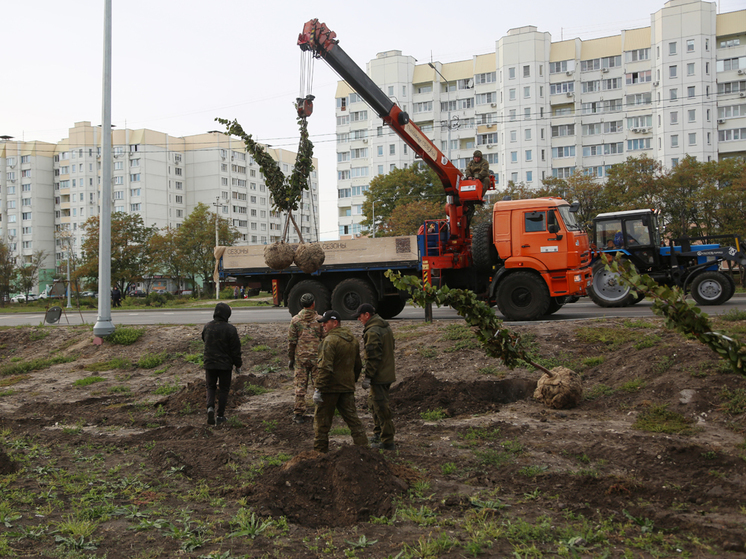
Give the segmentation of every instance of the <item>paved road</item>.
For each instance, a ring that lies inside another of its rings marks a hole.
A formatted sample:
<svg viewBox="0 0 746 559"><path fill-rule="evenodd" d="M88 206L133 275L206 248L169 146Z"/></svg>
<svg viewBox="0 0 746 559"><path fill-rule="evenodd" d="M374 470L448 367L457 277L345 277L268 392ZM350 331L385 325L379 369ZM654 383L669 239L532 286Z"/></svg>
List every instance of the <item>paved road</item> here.
<svg viewBox="0 0 746 559"><path fill-rule="evenodd" d="M203 324L212 319L212 307L203 309L117 310L112 312L112 320L115 325L191 324ZM546 318L547 321L576 320L604 317L652 317L651 303L646 300L632 307L613 309L604 309L597 306L585 297L579 302L567 305L554 315ZM290 315L287 309L270 307L234 308L231 321L235 323L272 323L289 321ZM22 314L0 314L0 326L41 325L44 319L44 313L27 313ZM80 313L73 311L62 315L59 325L95 324L98 314L94 311ZM731 309L738 309L746 311L746 296L736 296L723 305L703 308L711 316L724 313ZM407 307L394 321L403 319L424 320L424 310L417 308ZM433 308L434 319L449 320L460 319L454 310L448 308Z"/></svg>

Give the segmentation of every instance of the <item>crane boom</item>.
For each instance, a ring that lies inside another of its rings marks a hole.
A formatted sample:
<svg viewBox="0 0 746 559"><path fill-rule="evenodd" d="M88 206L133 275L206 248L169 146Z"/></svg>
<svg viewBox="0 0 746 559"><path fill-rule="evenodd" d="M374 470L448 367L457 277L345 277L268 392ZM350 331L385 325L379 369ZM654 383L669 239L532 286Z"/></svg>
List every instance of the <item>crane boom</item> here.
<svg viewBox="0 0 746 559"><path fill-rule="evenodd" d="M402 138L419 157L432 168L439 178L448 197L446 209L449 219L451 238L463 241L468 237L468 219L464 215L464 210L459 187L463 176L460 170L449 160L396 103L389 98L373 81L341 48L334 32L317 19L312 19L304 25L303 32L299 35L298 44L303 51L310 51L317 57L323 58L335 72L351 86L398 136ZM480 188L477 197L470 196L472 202L483 203Z"/></svg>

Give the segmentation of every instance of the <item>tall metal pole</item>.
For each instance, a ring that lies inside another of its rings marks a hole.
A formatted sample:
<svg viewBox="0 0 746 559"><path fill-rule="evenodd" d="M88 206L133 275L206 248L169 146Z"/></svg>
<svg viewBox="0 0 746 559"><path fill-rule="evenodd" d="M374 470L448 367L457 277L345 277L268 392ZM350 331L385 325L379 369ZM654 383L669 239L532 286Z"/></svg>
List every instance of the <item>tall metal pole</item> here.
<svg viewBox="0 0 746 559"><path fill-rule="evenodd" d="M72 308L71 301L71 288L70 265L70 257L71 249L70 244L70 240L68 237L67 256L67 284L68 282L67 289L67 309Z"/></svg>
<svg viewBox="0 0 746 559"><path fill-rule="evenodd" d="M373 232L372 237L375 238L375 201L371 201L372 205L372 228Z"/></svg>
<svg viewBox="0 0 746 559"><path fill-rule="evenodd" d="M216 201L213 205L215 206L215 247L219 246L218 223L218 210L221 206L220 201L220 196L216 196ZM219 301L220 296L219 283L220 285L219 277L216 283L216 301Z"/></svg>
<svg viewBox="0 0 746 559"><path fill-rule="evenodd" d="M111 80L112 70L111 66L112 56L112 0L105 0L104 29L103 101L102 130L102 176L100 208L99 251L99 289L97 321L93 329L94 336L105 336L114 332L115 327L111 319L111 299L108 295L111 288L111 182L112 178L111 159Z"/></svg>

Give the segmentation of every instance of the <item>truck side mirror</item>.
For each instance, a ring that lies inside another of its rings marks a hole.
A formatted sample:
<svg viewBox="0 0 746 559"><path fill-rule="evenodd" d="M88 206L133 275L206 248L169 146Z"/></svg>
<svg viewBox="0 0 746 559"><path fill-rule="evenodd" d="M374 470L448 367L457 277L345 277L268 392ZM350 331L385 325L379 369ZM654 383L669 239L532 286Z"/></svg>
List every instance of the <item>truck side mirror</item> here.
<svg viewBox="0 0 746 559"><path fill-rule="evenodd" d="M571 203L569 209L570 213L574 213L578 212L580 206L579 202L575 201L576 202Z"/></svg>
<svg viewBox="0 0 746 559"><path fill-rule="evenodd" d="M649 221L648 216L642 216L642 224L644 227L648 227L649 225Z"/></svg>
<svg viewBox="0 0 746 559"><path fill-rule="evenodd" d="M558 224L554 223L555 224L551 224L548 226L548 230L550 234L555 234L559 232L560 230L560 228Z"/></svg>

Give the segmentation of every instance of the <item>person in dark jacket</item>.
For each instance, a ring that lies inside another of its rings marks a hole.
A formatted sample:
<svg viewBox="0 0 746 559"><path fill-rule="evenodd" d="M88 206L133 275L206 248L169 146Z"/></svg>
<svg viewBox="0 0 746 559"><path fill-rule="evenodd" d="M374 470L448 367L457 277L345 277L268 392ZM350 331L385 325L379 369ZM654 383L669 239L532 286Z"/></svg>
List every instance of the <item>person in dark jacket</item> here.
<svg viewBox="0 0 746 559"><path fill-rule="evenodd" d="M207 405L208 425L216 425L215 408L216 389L219 381L219 388L217 414L217 424L225 423L226 419L224 415L232 378L232 370L235 365L237 375L241 373L242 360L240 339L234 325L228 323L232 311L230 306L225 303L218 303L214 311L213 320L205 325L202 332L202 338L205 344L203 358L206 375L207 393Z"/></svg>
<svg viewBox="0 0 746 559"><path fill-rule="evenodd" d="M312 398L316 406L314 417L314 450L325 453L329 450L328 436L333 422L335 410L339 411L340 415L349 427L355 445L369 446L362 423L356 413L354 394L355 384L359 377L362 367L358 341L348 328L342 327L339 312L329 309L317 320L323 324L326 335L320 344L317 366L316 389Z"/></svg>
<svg viewBox="0 0 746 559"><path fill-rule="evenodd" d="M362 387L370 390L368 403L374 419L374 434L370 440L372 448L381 448L385 450L395 450L394 436L395 432L390 406L389 393L391 385L396 380L394 351L395 347L395 341L393 333L388 323L376 313L375 307L367 303L361 305L356 312L356 317L364 326L363 334L364 348L364 376Z"/></svg>
<svg viewBox="0 0 746 559"><path fill-rule="evenodd" d="M112 291L112 302L114 307L121 307L121 293L118 287L116 286L115 286Z"/></svg>

